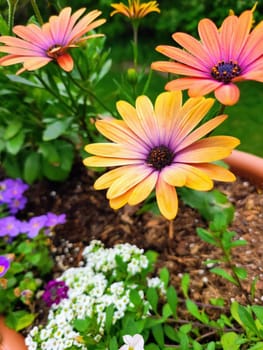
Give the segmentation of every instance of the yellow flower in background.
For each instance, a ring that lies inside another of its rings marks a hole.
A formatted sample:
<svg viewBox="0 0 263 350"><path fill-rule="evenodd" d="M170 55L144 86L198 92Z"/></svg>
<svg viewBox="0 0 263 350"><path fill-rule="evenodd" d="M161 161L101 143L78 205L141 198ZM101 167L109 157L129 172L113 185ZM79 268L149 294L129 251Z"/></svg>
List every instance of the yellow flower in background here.
<svg viewBox="0 0 263 350"><path fill-rule="evenodd" d="M239 143L239 139L229 136L217 136L203 137L212 131L226 119L227 115L220 115L199 126L199 125L214 103L214 99L201 97L189 99L183 104L181 91L161 93L157 98L154 107L148 96L138 96L135 107L125 101L117 101L117 109L123 120L109 118L97 121L96 126L99 132L113 142L88 144L85 148L87 152L94 155L84 159L84 165L94 167L116 167L97 179L93 187L98 190L107 189L107 196L113 209L118 209L126 204L137 205L146 199L155 188L157 203L161 213L164 217L170 220L177 216L178 206L178 201L175 187L185 186L197 190L206 191L213 188L213 180L226 181L234 181L235 177L230 171L217 165L210 163L227 157Z"/></svg>
<svg viewBox="0 0 263 350"><path fill-rule="evenodd" d="M110 5L115 9L112 13L111 11L111 16L112 16L119 13L131 19L139 19L144 17L150 13L152 12L156 12L160 13L160 9L158 8L159 4L155 1L151 1L146 3L140 3L140 0L128 0L128 6L123 3L114 3Z"/></svg>

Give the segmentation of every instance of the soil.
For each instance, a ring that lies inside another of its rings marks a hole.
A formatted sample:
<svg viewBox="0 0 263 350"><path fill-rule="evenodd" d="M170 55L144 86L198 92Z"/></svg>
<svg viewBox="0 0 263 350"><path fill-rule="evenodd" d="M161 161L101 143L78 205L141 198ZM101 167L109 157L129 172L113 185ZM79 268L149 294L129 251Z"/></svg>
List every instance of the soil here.
<svg viewBox="0 0 263 350"><path fill-rule="evenodd" d="M200 239L196 232L196 227L207 227L207 223L202 218L198 212L180 202L179 207L179 212L174 222L173 229L174 239L168 239L168 222L163 218L150 213L138 214L138 207L126 206L118 211L111 210L105 195L105 191L95 191L93 187L94 179L99 176L78 163L73 169L71 175L68 180L61 183L53 183L46 181L42 181L31 186L27 193L28 201L27 210L33 215L40 215L49 211L58 214L65 213L67 220L65 224L57 226L55 234L52 238L52 251L56 260L53 279L69 267L78 265L81 260L81 253L83 249L93 239L101 240L108 248L115 244L128 242L146 250L150 249L159 252L156 270L166 266L169 270L172 283L183 301L183 296L180 290L180 285L182 274L189 273L191 278L190 289L190 296L196 303L206 307L210 299L220 297L225 299L225 307L233 298L244 304L247 303L245 291L249 292L252 279L257 278L255 298L252 303L263 305L263 238L262 234L263 226L263 191L245 179L238 178L235 183L228 184L216 183L216 187L226 194L236 208L235 217L230 229L237 232L237 237L247 240L247 245L234 249L232 263L245 268L248 272L248 276L242 283L242 288L237 287L220 277L210 272L204 263L208 259L215 259L221 256L221 252ZM216 313L219 311L215 308L210 311ZM45 311L41 310L42 318Z"/></svg>

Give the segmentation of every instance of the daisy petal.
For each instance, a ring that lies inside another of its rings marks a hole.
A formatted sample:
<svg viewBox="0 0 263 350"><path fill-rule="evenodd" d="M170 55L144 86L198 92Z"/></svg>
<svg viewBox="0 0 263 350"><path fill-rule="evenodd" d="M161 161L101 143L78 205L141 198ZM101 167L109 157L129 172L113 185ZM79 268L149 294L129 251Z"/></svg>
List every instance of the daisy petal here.
<svg viewBox="0 0 263 350"><path fill-rule="evenodd" d="M154 188L155 188L158 177L158 172L154 171L147 177L138 184L136 185L129 198L128 203L130 205L136 205L140 203L146 199L150 194Z"/></svg>
<svg viewBox="0 0 263 350"><path fill-rule="evenodd" d="M161 213L166 219L171 220L175 218L177 214L178 210L178 199L176 191L174 187L170 185L162 179L161 175L157 181L156 190L156 197L158 206Z"/></svg>
<svg viewBox="0 0 263 350"><path fill-rule="evenodd" d="M224 105L229 106L231 106L237 103L239 99L240 95L240 91L238 87L236 85L232 84L224 84L226 85L222 85L215 90L215 96L218 100L220 102Z"/></svg>

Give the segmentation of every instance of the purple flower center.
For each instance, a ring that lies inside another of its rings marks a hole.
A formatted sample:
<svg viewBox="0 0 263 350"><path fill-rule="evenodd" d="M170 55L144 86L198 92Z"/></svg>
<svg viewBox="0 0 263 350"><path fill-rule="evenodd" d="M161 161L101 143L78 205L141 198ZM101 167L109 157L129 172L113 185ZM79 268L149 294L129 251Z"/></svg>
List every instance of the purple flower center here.
<svg viewBox="0 0 263 350"><path fill-rule="evenodd" d="M212 69L211 70L211 76L219 82L228 83L232 81L232 79L240 75L241 73L241 68L238 64L237 62L230 60L229 62L221 61L217 63L219 64L214 65Z"/></svg>
<svg viewBox="0 0 263 350"><path fill-rule="evenodd" d="M168 166L172 163L174 158L174 153L166 146L162 145L152 148L148 155L146 160L147 164L151 166L157 170L161 170L162 169L166 166Z"/></svg>
<svg viewBox="0 0 263 350"><path fill-rule="evenodd" d="M51 47L47 50L47 53L46 51L48 57L50 57L54 59L56 59L60 56L64 54L66 50L67 49L60 45L55 45Z"/></svg>

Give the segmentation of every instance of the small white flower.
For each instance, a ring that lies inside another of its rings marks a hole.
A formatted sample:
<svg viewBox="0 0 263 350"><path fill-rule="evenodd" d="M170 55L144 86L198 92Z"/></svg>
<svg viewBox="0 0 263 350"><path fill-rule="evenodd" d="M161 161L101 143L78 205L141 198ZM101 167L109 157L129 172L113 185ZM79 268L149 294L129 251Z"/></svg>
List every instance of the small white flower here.
<svg viewBox="0 0 263 350"><path fill-rule="evenodd" d="M121 346L119 350L144 350L144 340L142 336L138 334L136 334L133 336L127 335L123 336L123 338L125 345Z"/></svg>

